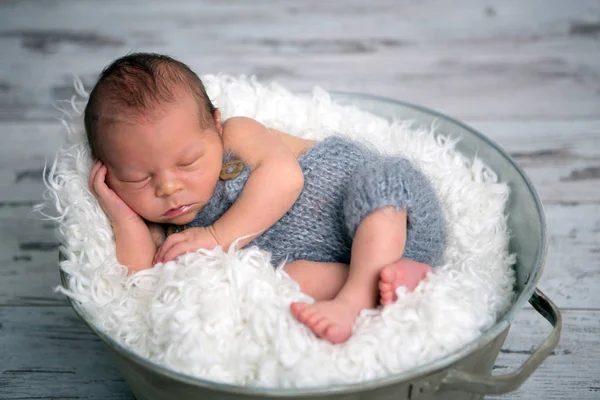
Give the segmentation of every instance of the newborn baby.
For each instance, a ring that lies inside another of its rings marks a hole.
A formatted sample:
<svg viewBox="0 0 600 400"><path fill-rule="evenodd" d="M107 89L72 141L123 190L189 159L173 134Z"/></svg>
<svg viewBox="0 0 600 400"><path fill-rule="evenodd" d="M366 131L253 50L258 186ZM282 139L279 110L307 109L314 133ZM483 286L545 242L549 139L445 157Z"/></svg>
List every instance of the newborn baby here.
<svg viewBox="0 0 600 400"><path fill-rule="evenodd" d="M213 106L199 77L183 63L162 55L135 53L116 60L104 70L91 93L85 111L85 127L94 162L90 175L90 187L111 222L115 237L118 260L132 273L171 260L184 253L200 249L227 248L237 240L239 247L254 245L271 253L274 266L283 265L290 277L299 283L301 290L316 300L314 304L292 303L291 313L321 337L333 343L343 342L351 336L353 323L361 310L391 303L399 286L412 290L441 258L446 240L443 214L432 187L424 176L404 158L385 157L362 145L340 136L333 136L319 142L303 139L269 128L250 118L234 117L222 123L220 111Z"/></svg>

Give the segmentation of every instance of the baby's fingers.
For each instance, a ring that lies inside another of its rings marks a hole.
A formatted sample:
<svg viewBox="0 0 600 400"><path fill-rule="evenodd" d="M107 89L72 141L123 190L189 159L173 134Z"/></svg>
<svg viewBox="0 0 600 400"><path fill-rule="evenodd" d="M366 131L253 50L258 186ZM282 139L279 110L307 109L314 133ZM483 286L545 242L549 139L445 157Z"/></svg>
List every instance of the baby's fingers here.
<svg viewBox="0 0 600 400"><path fill-rule="evenodd" d="M98 160L92 165L89 176L88 180L88 184L89 188L93 193L94 191L94 184L96 176L103 164Z"/></svg>
<svg viewBox="0 0 600 400"><path fill-rule="evenodd" d="M155 255L153 262L153 264L169 261L170 259L166 259L165 255L175 246L181 242L186 241L186 235L182 232L178 233L175 233L168 236L164 243L160 246ZM171 259L175 257L174 255Z"/></svg>
<svg viewBox="0 0 600 400"><path fill-rule="evenodd" d="M108 172L107 167L103 164L101 164L96 173L93 179L92 186L93 184L93 192L103 201L112 204L122 202L117 197L113 190L108 187L106 183L106 177Z"/></svg>
<svg viewBox="0 0 600 400"><path fill-rule="evenodd" d="M165 252L162 262L167 262L179 256L188 252L197 250L197 246L191 241L187 240L184 240L177 243Z"/></svg>

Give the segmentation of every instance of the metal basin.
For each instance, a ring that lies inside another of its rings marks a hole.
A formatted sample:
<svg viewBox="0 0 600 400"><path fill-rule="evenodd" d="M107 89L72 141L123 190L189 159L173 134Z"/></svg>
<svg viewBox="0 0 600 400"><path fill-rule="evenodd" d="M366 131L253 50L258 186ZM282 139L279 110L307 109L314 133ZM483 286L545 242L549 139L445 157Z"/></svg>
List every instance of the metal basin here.
<svg viewBox="0 0 600 400"><path fill-rule="evenodd" d="M562 324L559 310L536 286L542 272L547 249L547 233L542 205L529 179L513 160L495 143L467 126L442 114L417 106L388 99L359 94L333 93L332 98L339 103L350 104L385 118L411 119L426 126L434 122L442 133L461 138L457 149L469 156L477 155L498 174L500 180L509 183L511 192L508 208L508 225L511 232L510 251L517 254L517 298L505 315L491 328L473 342L443 358L403 373L376 380L350 385L303 389L278 389L247 387L221 384L180 374L145 359L125 348L90 323L85 311L75 302L69 299L76 313L107 345L115 361L138 400L191 399L216 399L221 400L270 398L371 400L382 399L480 399L486 394L500 394L512 391L520 386L552 351L558 343ZM491 369L508 333L510 324L527 301L554 327L551 334L518 370L508 375L490 376ZM63 285L67 286L66 276L60 271Z"/></svg>

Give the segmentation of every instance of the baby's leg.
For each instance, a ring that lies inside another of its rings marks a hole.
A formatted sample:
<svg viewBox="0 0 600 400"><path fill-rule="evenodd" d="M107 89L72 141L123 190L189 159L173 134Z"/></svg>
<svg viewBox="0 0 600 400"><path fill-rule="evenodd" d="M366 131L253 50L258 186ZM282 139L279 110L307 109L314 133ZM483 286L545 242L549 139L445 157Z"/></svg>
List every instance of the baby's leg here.
<svg viewBox="0 0 600 400"><path fill-rule="evenodd" d="M354 172L348 184L343 213L349 234L353 241L348 280L334 299L310 305L299 303L292 304L292 313L318 335L334 343L342 342L349 338L355 318L363 308L372 308L379 302L387 304L394 300L395 290L401 284L412 290L429 270L429 265L402 260L403 256L429 264L437 262L443 252L445 240L445 225L442 211L433 189L425 176L407 160L399 157L382 157L366 154L364 162ZM410 210L410 226L408 220L406 209ZM380 289L382 298L377 298Z"/></svg>
<svg viewBox="0 0 600 400"><path fill-rule="evenodd" d="M304 260L297 260L285 265L284 269L287 274L299 284L301 291L318 301L331 300L338 294L348 278L349 268L348 264L328 262L319 262ZM418 284L432 268L428 265L403 258L383 267L381 271L378 285L379 291L380 304L385 305L390 304L397 299L396 289L401 286L405 287L409 292L414 290Z"/></svg>
<svg viewBox="0 0 600 400"><path fill-rule="evenodd" d="M284 269L287 274L300 285L301 291L315 299L317 301L333 299L340 291L347 279L348 275L348 264L328 262L316 262L304 260L298 260L285 265Z"/></svg>
<svg viewBox="0 0 600 400"><path fill-rule="evenodd" d="M406 240L407 215L404 210L397 211L394 207L386 207L376 210L365 217L357 228L353 241L351 261L348 278L340 291L333 300L321 301L311 305L303 303L292 303L292 312L298 319L309 327L319 336L333 343L343 342L351 336L353 323L356 317L362 309L373 308L377 305L380 279L380 272L384 266L394 263L402 257Z"/></svg>

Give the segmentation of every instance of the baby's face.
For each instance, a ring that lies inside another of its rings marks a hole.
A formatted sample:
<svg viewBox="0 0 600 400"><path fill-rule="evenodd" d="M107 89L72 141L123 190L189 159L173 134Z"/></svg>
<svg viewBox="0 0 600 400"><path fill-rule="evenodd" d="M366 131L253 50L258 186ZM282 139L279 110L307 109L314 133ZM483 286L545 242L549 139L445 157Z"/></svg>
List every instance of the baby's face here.
<svg viewBox="0 0 600 400"><path fill-rule="evenodd" d="M210 199L217 183L221 169L223 149L221 138L220 118L216 118L214 126L204 129L200 126L198 114L198 105L190 95L175 105L166 105L161 108L159 116L150 122L137 123L119 122L109 125L106 131L101 133L102 139L100 144L108 170L106 182L135 212L148 221L181 225L191 222L199 211Z"/></svg>

